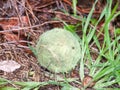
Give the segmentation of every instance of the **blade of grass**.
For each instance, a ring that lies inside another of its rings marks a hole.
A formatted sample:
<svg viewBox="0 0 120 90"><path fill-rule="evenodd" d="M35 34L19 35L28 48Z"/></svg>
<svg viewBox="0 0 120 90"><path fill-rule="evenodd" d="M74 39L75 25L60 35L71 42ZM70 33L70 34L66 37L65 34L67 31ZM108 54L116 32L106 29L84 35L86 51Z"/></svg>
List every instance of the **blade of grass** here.
<svg viewBox="0 0 120 90"><path fill-rule="evenodd" d="M97 45L100 51L101 48L98 40L97 41L97 37L95 37L96 35L95 34L96 28L98 24L104 16L105 14L105 9L104 9L101 14L93 29L90 31L87 37L88 37L88 44L90 42L92 38L93 38ZM93 64L92 59L90 55L90 51L88 47L87 50L89 53L89 58L91 62L91 64L92 62ZM94 68L93 66L94 70L90 68L90 72L91 74L94 73L95 69L95 66ZM93 43L94 43L94 42L93 41ZM98 63L99 63L99 62L98 61ZM90 67L90 66L89 65L89 67Z"/></svg>
<svg viewBox="0 0 120 90"><path fill-rule="evenodd" d="M99 37L104 28L104 26L106 26L109 22L120 14L120 12L118 12L115 14L116 11L118 7L119 3L118 1L117 3L113 9L111 14L109 18L108 16L108 19L105 24L101 29L97 36L98 37ZM106 10L108 7L106 6L104 10L105 10L104 12L106 13Z"/></svg>
<svg viewBox="0 0 120 90"><path fill-rule="evenodd" d="M77 7L76 9L77 4L77 0L72 0L73 8L74 17L75 16L77 16Z"/></svg>
<svg viewBox="0 0 120 90"><path fill-rule="evenodd" d="M107 45L110 45L111 42L110 42L110 36L108 31L108 26L107 25L109 25L109 23L108 22L110 22L111 19L110 19L111 16L113 16L114 13L114 14L118 6L118 2L114 9L112 10L112 15L108 13L109 15L106 15L106 17L108 17L107 19L109 20L106 20L105 25L106 26L106 29L105 29L106 30L105 32L107 37L105 37L106 39L102 47L102 50L100 50L101 48L100 47L99 41L97 40L97 37L94 37L94 40L95 40L97 46L97 45L101 54L100 55L104 56L104 53L110 48L110 46L109 47L106 47L106 43L105 42L107 42ZM99 64L100 59L97 59L95 64ZM95 71L95 69L93 70L93 69L91 70L93 72L91 74L93 75ZM108 6L104 10L105 10L103 13L105 13L107 9ZM110 59L113 59L114 56L111 57ZM110 55L113 55L113 53L110 53ZM111 8L111 5L108 7ZM109 13L111 10L108 10ZM110 4L111 4L111 1L110 1ZM110 50L112 52L112 50ZM106 23L108 23L106 24ZM106 40L108 40L106 41ZM96 68L97 69L97 67ZM103 15L104 15L104 14ZM109 16L109 17L108 16ZM106 57L106 56L105 56ZM93 67L94 68L94 67ZM93 71L94 71L94 72Z"/></svg>
<svg viewBox="0 0 120 90"><path fill-rule="evenodd" d="M96 89L100 88L98 89L102 88L101 89L105 87L109 86L117 82L114 80L113 80L105 83L98 83L93 87Z"/></svg>
<svg viewBox="0 0 120 90"><path fill-rule="evenodd" d="M87 39L86 34L88 27L89 24L92 16L92 14L94 10L96 4L98 0L96 0L88 16L85 23L83 20L83 30L82 28L83 34L82 41L81 46L82 44L82 48L81 52L82 50L81 54L80 67L79 73L81 80L82 82L84 78L84 56L86 52L87 47L86 44L87 44L86 41Z"/></svg>

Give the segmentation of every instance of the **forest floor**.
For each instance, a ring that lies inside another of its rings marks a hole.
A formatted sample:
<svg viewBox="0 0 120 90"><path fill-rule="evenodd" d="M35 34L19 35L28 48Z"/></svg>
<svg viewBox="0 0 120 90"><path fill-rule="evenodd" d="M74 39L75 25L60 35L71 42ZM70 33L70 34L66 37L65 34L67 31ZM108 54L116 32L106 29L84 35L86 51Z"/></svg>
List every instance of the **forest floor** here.
<svg viewBox="0 0 120 90"><path fill-rule="evenodd" d="M36 47L35 46L40 35L46 31L57 27L62 28L64 27L63 21L71 25L75 25L82 22L80 19L73 16L72 1L73 0L1 0L0 3L0 62L7 61L12 61L12 64L10 64L9 68L14 68L12 71L7 70L7 71L4 69L0 70L0 77L9 80L13 81L28 82L32 81L37 82L42 82L50 80L55 80L54 73L52 73L47 70L39 65L37 59L31 50L29 46L30 45L34 47ZM94 3L94 0L78 0L77 7L77 15L82 18L87 17ZM98 19L106 4L106 0L99 0L96 5L93 13L92 18ZM70 82L71 85L75 87L80 88L88 84L88 81L92 79L92 77L88 75L89 70L85 67L85 77L83 81L79 79L77 80L83 83L79 84L74 82ZM79 78L80 76L78 71L79 65L75 68L75 69L64 75L68 78ZM46 85L38 89L42 90L60 90L62 86L56 85ZM119 17L118 17L111 22L110 33L112 35L114 31L113 30L115 24L117 28L118 26L119 28ZM77 34L81 37L82 33L81 28L81 27L77 28ZM95 90L91 87L93 87L95 82L94 82L86 89L89 90ZM98 28L101 28L104 23L104 18L99 24ZM103 39L102 33L98 40L102 41ZM113 1L113 6L115 5L116 1ZM96 58L96 55L93 55L93 58ZM120 10L120 6L119 5L118 10ZM62 74L57 74L58 75L63 76ZM14 60L17 63L13 63ZM117 85L113 85L118 87L120 87ZM17 68L15 68L15 64ZM19 88L18 86L15 87Z"/></svg>

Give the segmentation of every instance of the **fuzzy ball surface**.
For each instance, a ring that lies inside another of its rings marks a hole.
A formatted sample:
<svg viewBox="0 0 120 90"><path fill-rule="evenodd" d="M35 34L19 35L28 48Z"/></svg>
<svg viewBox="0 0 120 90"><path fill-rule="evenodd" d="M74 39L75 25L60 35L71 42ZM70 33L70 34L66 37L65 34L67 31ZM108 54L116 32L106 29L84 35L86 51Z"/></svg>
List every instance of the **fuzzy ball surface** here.
<svg viewBox="0 0 120 90"><path fill-rule="evenodd" d="M67 72L71 70L75 67L78 62L80 58L80 53L81 55L80 50L81 52L80 47L80 43L79 43L77 38L70 32L66 30L59 28L55 28L53 29L48 31L44 33L40 36L36 46L35 48L37 53L37 56L39 64L45 68L47 68L49 71L57 73L63 72Z"/></svg>

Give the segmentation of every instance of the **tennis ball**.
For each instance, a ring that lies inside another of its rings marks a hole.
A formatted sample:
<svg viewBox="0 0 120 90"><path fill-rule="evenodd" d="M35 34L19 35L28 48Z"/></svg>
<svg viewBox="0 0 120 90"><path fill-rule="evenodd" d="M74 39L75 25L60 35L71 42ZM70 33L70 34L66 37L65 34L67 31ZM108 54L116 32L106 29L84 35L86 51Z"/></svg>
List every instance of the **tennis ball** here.
<svg viewBox="0 0 120 90"><path fill-rule="evenodd" d="M57 73L63 72L67 72L73 69L76 65L80 58L81 51L80 48L80 44L77 38L70 32L66 30L58 28L54 28L54 29L48 31L44 33L40 36L38 41L36 47L35 46L36 51L39 64L45 68L47 68L49 71Z"/></svg>

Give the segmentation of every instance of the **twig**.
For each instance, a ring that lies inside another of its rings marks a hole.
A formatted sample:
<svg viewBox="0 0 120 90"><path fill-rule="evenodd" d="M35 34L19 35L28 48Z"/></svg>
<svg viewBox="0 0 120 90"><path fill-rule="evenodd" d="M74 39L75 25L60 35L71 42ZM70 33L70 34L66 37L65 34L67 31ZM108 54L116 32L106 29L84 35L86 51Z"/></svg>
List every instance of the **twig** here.
<svg viewBox="0 0 120 90"><path fill-rule="evenodd" d="M36 25L29 27L23 27L21 28L8 30L0 31L1 34L3 34L7 32L17 31L24 30L24 29L28 30L32 28L39 27L41 27L47 24L54 23L61 23L61 21L48 21L46 22L45 22L41 24Z"/></svg>

